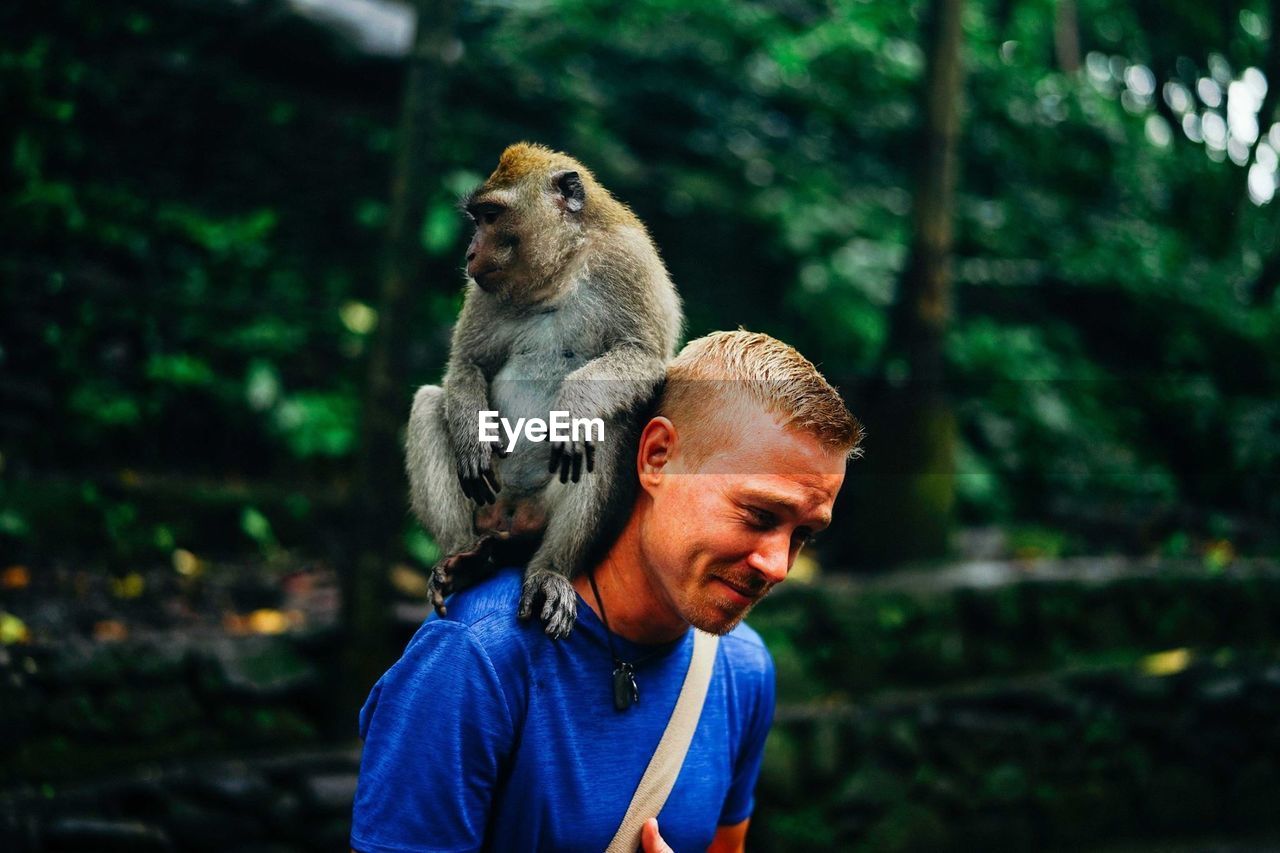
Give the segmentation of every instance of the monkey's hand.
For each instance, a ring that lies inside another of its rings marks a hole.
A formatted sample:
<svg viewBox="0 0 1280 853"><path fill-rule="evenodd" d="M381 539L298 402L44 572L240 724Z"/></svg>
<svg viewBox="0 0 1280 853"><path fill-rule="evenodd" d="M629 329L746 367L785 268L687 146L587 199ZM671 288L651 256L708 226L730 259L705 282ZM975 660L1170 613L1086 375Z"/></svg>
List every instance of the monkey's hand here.
<svg viewBox="0 0 1280 853"><path fill-rule="evenodd" d="M595 448L594 444L584 438L552 442L549 464L549 471L554 475L558 473L560 483L579 482L585 465L586 472L593 472Z"/></svg>
<svg viewBox="0 0 1280 853"><path fill-rule="evenodd" d="M472 440L457 450L457 471L463 494L477 504L493 504L501 485L492 466L495 445Z"/></svg>
<svg viewBox="0 0 1280 853"><path fill-rule="evenodd" d="M568 579L559 573L544 570L527 572L524 580L518 617L522 619L531 618L539 598L543 600L540 616L545 624L545 633L553 639L562 639L570 633L576 618L576 592Z"/></svg>

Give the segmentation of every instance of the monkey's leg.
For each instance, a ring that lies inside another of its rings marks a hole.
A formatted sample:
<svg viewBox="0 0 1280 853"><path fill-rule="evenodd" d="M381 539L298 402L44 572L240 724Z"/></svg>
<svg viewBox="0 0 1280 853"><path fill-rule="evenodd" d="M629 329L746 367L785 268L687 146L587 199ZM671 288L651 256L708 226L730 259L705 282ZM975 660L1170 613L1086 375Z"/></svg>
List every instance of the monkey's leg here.
<svg viewBox="0 0 1280 853"><path fill-rule="evenodd" d="M444 602L445 597L455 589L455 579L459 582L475 582L484 576L489 568L494 545L501 538L495 534L483 534L478 537L470 549L447 555L440 559L432 569L429 581L429 593L434 608L440 616L446 615L447 611Z"/></svg>
<svg viewBox="0 0 1280 853"><path fill-rule="evenodd" d="M577 483L558 487L564 490L549 518L542 544L530 560L525 574L519 613L521 618L528 618L535 612L539 599L542 603L539 612L548 636L558 640L569 633L575 621L577 596L570 581L571 576L587 568L586 563L601 556L600 539L603 530L616 534L615 514L629 510L635 492L620 463L621 448L632 448L635 442L620 434L609 436L611 442L597 452L594 472Z"/></svg>
<svg viewBox="0 0 1280 853"><path fill-rule="evenodd" d="M451 592L454 570L463 567L480 547L473 525L474 504L464 493L458 479L457 468L444 417L444 393L440 387L427 385L419 388L414 399L406 437L406 466L410 487L411 508L446 556L433 568L429 582L431 598L437 612L444 616L443 598Z"/></svg>

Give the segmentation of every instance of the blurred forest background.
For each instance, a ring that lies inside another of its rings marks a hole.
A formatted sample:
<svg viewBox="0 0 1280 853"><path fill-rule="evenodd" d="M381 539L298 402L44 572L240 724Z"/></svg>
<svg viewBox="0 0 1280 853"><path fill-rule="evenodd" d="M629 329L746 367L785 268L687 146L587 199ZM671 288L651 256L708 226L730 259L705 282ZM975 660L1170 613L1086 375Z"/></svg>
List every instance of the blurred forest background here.
<svg viewBox="0 0 1280 853"><path fill-rule="evenodd" d="M354 710L424 614L425 573L438 553L406 513L400 444L413 388L440 377L460 300L466 228L455 201L489 172L505 144L526 138L574 153L647 222L685 300L690 336L740 325L780 336L822 366L869 429L830 533L753 619L778 658L780 697L751 843L762 849L1031 849L1218 842L1261 850L1280 830L1280 264L1278 0L764 0L749 2L526 0L47 0L0 9L0 725L0 833L22 849L320 849L343 847L355 770Z"/></svg>

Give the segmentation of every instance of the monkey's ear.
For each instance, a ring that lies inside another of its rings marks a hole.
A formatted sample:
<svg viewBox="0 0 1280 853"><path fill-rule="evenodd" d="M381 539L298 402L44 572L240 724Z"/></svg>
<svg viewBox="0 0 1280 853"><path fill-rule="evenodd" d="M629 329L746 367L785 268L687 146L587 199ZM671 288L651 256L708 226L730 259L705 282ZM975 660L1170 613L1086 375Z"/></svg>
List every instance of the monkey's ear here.
<svg viewBox="0 0 1280 853"><path fill-rule="evenodd" d="M555 173L552 177L553 183L559 194L557 201L563 208L571 212L576 213L582 210L585 200L585 190L578 171L567 170Z"/></svg>

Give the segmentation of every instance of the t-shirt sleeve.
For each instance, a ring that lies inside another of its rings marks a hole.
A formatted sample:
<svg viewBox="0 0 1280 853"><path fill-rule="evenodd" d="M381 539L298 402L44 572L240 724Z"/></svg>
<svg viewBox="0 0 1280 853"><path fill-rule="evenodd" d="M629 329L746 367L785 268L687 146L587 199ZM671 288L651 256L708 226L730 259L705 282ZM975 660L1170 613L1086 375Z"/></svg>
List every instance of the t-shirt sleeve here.
<svg viewBox="0 0 1280 853"><path fill-rule="evenodd" d="M405 853L409 851L461 851L481 848L500 771L514 740L513 723L500 681L489 657L466 626L454 622L432 621L423 626L398 662L375 685L360 714L360 732L364 745L353 815L351 846L362 853Z"/></svg>
<svg viewBox="0 0 1280 853"><path fill-rule="evenodd" d="M757 701L748 721L734 766L732 780L718 823L722 826L736 825L751 816L754 807L754 791L760 771L766 739L773 721L775 705L775 672L772 658L765 652L764 657L764 668L757 694Z"/></svg>

